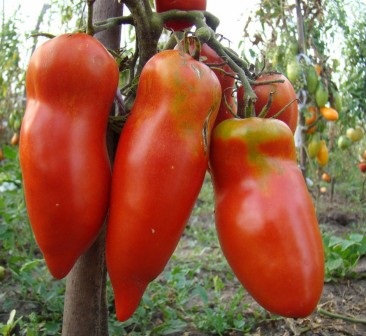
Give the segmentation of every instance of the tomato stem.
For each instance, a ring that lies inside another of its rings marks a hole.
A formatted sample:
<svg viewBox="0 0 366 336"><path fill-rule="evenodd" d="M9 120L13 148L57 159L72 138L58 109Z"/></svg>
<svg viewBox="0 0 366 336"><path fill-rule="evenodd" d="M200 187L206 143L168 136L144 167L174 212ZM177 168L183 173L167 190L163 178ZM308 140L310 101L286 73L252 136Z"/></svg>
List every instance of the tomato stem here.
<svg viewBox="0 0 366 336"><path fill-rule="evenodd" d="M131 15L127 16L113 17L105 20L96 22L93 27L94 33L97 33L108 29L122 24L127 24L134 25L133 17L134 16Z"/></svg>
<svg viewBox="0 0 366 336"><path fill-rule="evenodd" d="M272 104L273 100L273 96L275 93L275 91L270 91L268 99L265 105L262 109L258 116L260 118L264 118L266 115ZM274 115L277 116L281 114L284 110L285 109L282 109L277 113Z"/></svg>
<svg viewBox="0 0 366 336"><path fill-rule="evenodd" d="M44 37L52 39L52 38L56 37L56 36L50 33L40 32L32 34L29 36L34 37Z"/></svg>
<svg viewBox="0 0 366 336"><path fill-rule="evenodd" d="M335 313L325 310L321 308L318 308L317 311L320 314L324 315L338 319L342 319L342 320L351 322L356 323L366 324L366 320L343 315Z"/></svg>
<svg viewBox="0 0 366 336"><path fill-rule="evenodd" d="M87 20L87 28L86 30L87 34L92 36L94 35L93 18L93 7L95 0L87 0L88 13Z"/></svg>
<svg viewBox="0 0 366 336"><path fill-rule="evenodd" d="M272 116L272 118L276 118L280 115L292 104L296 101L298 101L298 99L296 98L294 99L284 106L282 109ZM273 94L274 94L274 92L270 92Z"/></svg>

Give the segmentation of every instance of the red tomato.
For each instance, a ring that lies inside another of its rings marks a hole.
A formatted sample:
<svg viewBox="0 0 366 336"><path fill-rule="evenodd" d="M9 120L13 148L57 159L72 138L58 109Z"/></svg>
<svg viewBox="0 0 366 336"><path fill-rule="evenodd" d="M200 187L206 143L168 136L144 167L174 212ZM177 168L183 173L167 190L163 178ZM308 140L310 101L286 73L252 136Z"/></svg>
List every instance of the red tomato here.
<svg viewBox="0 0 366 336"><path fill-rule="evenodd" d="M215 74L205 65L185 53L175 50L167 50L157 54L149 60L143 69L139 81L136 100L121 134L116 155L112 183L109 219L107 229L106 252L107 266L115 296L117 318L122 321L128 319L134 312L148 284L161 273L176 247L195 202L202 185L208 164L208 142L221 99L220 84Z"/></svg>
<svg viewBox="0 0 366 336"><path fill-rule="evenodd" d="M276 118L285 122L290 128L293 133L295 132L298 120L298 104L296 98L296 93L290 81L282 74L264 74L257 79L256 82L270 81L275 80L284 80L284 83L278 83L258 85L253 85L253 89L257 97L257 100L254 107L257 117L259 114L266 105L269 99L271 91L273 92L271 105L265 117L269 118L275 115L280 111L288 104L292 102L280 115L276 117ZM239 102L243 100L244 90L242 86L238 90L238 100Z"/></svg>
<svg viewBox="0 0 366 336"><path fill-rule="evenodd" d="M156 10L158 13L176 9L177 10L187 11L196 10L206 10L206 0L155 0ZM188 28L192 26L191 22L184 20L172 20L165 23L166 28L176 31L182 30Z"/></svg>
<svg viewBox="0 0 366 336"><path fill-rule="evenodd" d="M220 107L215 122L214 127L222 121L231 118L233 118L237 110L235 101L233 93L235 85L235 73L214 50L206 44L202 44L200 55L203 60L202 61L210 66L217 77L219 79L222 91L222 97ZM194 41L190 40L189 42L192 49L193 52ZM183 42L174 49L182 49Z"/></svg>
<svg viewBox="0 0 366 336"><path fill-rule="evenodd" d="M211 142L210 165L215 195L215 219L219 240L224 254L235 274L243 285L258 303L266 309L276 314L289 317L305 317L315 309L322 292L324 277L324 255L321 236L314 207L301 172L296 163L296 153L292 131L282 122L275 119L248 118L225 120L214 129Z"/></svg>
<svg viewBox="0 0 366 336"><path fill-rule="evenodd" d="M37 242L45 258L48 267L54 278L63 278L70 270L78 257L88 249L96 238L103 224L108 209L111 173L105 139L109 113L117 89L119 74L116 62L99 41L86 34L65 34L48 41L36 49L30 60L26 76L27 104L20 135L20 162L23 175L25 198L30 221Z"/></svg>
<svg viewBox="0 0 366 336"><path fill-rule="evenodd" d="M236 114L236 106L233 94L233 90L235 85L235 72L226 64L222 58L218 56L216 52L210 47L206 44L202 44L201 55L207 59L203 61L211 66L216 67L224 70L214 69L213 70L220 82L222 91L222 98L218 114L215 123L214 127L224 120L229 119L234 117L233 113Z"/></svg>
<svg viewBox="0 0 366 336"><path fill-rule="evenodd" d="M363 173L366 173L366 163L364 162L360 162L358 166L360 171Z"/></svg>

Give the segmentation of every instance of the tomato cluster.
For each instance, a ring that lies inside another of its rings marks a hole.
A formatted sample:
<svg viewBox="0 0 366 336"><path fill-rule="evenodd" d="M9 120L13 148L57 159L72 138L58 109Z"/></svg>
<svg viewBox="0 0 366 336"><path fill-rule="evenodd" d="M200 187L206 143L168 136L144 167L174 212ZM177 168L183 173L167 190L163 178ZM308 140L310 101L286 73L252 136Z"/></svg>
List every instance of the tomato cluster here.
<svg viewBox="0 0 366 336"><path fill-rule="evenodd" d="M135 102L120 135L112 173L110 168L105 141L107 121L118 83L118 68L113 58L97 40L85 34L67 34L54 38L38 48L31 58L27 74L27 105L20 136L20 161L24 179L25 197L30 220L37 241L53 276L60 279L70 271L78 257L88 249L100 231L108 212L106 242L106 264L114 291L117 319L126 321L135 311L147 286L162 272L175 249L193 208L207 171L211 173L215 196L215 221L222 251L236 276L247 290L263 307L276 314L293 317L305 317L314 310L321 295L324 275L323 247L314 208L302 175L297 165L293 136L298 116L296 96L290 82L280 74L259 76L251 85L257 97L254 108L257 114L265 110L265 118L254 116L242 118L235 115L239 101L246 101L243 89L235 101L235 74L207 44L202 46L202 61L196 60L187 52L180 50L167 50L157 53L144 66L139 79ZM206 63L217 65L212 71ZM64 57L57 56L62 48Z"/></svg>

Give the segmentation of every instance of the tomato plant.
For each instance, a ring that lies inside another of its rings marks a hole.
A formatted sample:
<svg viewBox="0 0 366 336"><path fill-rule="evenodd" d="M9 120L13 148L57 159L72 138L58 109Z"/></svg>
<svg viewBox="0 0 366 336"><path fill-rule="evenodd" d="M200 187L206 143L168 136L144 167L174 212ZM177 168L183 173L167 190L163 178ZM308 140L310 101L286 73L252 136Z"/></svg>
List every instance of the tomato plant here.
<svg viewBox="0 0 366 336"><path fill-rule="evenodd" d="M194 10L206 10L206 0L178 0L174 1L168 0L155 0L156 10L158 13L176 9L177 10L189 11ZM192 23L188 21L175 19L165 23L166 28L176 31L182 30L188 28L192 26Z"/></svg>
<svg viewBox="0 0 366 336"><path fill-rule="evenodd" d="M267 118L275 117L280 120L284 121L289 127L294 134L297 126L298 116L298 106L296 93L291 83L284 75L275 73L276 74L262 74L256 81L259 85L253 85L253 90L257 97L254 107L257 117L266 106L270 99L270 105L265 116ZM238 90L238 101L243 100L244 92L244 88L241 86ZM260 83L267 81L274 81L279 80L284 82L280 82L268 84ZM281 110L282 112L278 114Z"/></svg>
<svg viewBox="0 0 366 336"><path fill-rule="evenodd" d="M177 50L167 50L157 54L150 59L143 69L139 81L136 99L129 117L122 131L117 150L112 181L112 187L106 245L107 266L114 291L117 316L118 320L126 320L133 314L148 284L161 273L173 252L183 231L202 185L208 164L208 142L221 100L221 87L216 75L205 65L187 54Z"/></svg>
<svg viewBox="0 0 366 336"><path fill-rule="evenodd" d="M65 34L52 39L38 47L30 59L26 77L27 101L26 109L20 135L20 162L23 176L25 197L29 219L37 241L50 271L55 278L63 278L70 270L78 257L87 250L97 237L105 218L108 207L111 172L105 140L109 111L115 96L118 83L118 67L114 59L97 39L85 34Z"/></svg>
<svg viewBox="0 0 366 336"><path fill-rule="evenodd" d="M324 277L324 258L321 236L314 207L301 172L296 163L296 153L292 131L282 122L276 119L246 118L225 120L214 129L211 142L210 163L215 195L215 219L219 240L224 254L235 274L243 285L259 304L271 312L287 317L303 317L309 315L315 308L322 292Z"/></svg>

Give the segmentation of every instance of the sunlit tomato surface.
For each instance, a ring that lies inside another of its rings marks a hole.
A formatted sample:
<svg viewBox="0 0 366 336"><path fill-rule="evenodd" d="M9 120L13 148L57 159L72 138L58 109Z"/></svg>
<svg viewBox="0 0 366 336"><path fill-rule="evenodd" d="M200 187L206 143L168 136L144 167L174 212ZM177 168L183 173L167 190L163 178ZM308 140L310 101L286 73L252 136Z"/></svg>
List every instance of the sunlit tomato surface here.
<svg viewBox="0 0 366 336"><path fill-rule="evenodd" d="M273 119L248 118L225 120L214 129L211 143L210 164L215 195L215 219L219 240L224 254L233 271L243 285L258 303L266 309L276 314L289 317L304 317L312 313L318 302L322 292L324 277L324 255L321 236L314 207L301 172L296 164L296 154L292 132L283 122Z"/></svg>
<svg viewBox="0 0 366 336"><path fill-rule="evenodd" d="M206 0L155 0L156 10L158 13L173 10L191 11L192 10L206 10ZM166 28L176 31L182 30L188 28L192 26L192 22L184 20L172 20L165 23Z"/></svg>
<svg viewBox="0 0 366 336"><path fill-rule="evenodd" d="M118 66L113 58L99 41L86 34L66 34L52 39L38 47L30 59L26 77L27 102L25 114L20 133L20 162L23 176L25 197L27 209L36 240L45 258L48 267L54 278L62 278L69 272L78 257L87 250L94 241L102 226L108 209L111 174L105 140L108 117L118 84Z"/></svg>
<svg viewBox="0 0 366 336"><path fill-rule="evenodd" d="M216 75L204 64L195 60L187 54L176 50L168 50L157 54L149 60L143 69L139 81L136 99L129 117L123 129L119 140L113 172L110 214L107 229L106 252L107 266L114 291L117 318L123 321L129 318L134 312L148 284L161 273L175 249L200 191L208 165L209 139L221 99L221 87Z"/></svg>

